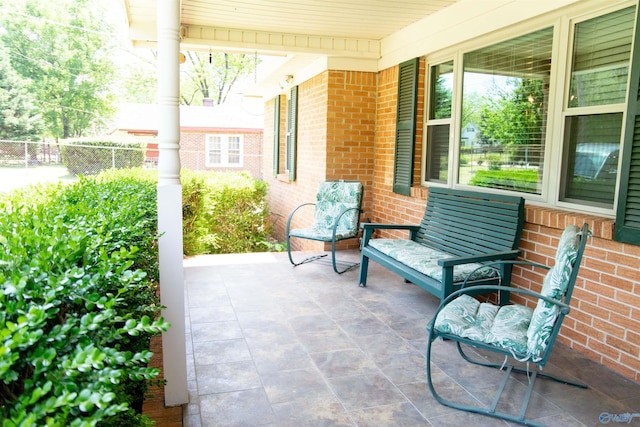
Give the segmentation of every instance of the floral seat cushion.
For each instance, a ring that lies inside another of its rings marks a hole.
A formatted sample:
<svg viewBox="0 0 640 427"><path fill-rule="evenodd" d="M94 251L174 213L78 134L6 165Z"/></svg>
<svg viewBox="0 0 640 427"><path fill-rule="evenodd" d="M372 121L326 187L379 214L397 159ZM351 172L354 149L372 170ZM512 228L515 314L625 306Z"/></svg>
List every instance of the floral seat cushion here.
<svg viewBox="0 0 640 427"><path fill-rule="evenodd" d="M340 217L336 230L335 240L340 240L355 237L359 230L359 221L361 201L363 190L362 184L358 182L326 181L319 184L314 214L314 222L312 226L305 228L298 228L290 231L290 236L323 241L331 241L333 236L333 228L336 220L343 211L349 210Z"/></svg>
<svg viewBox="0 0 640 427"><path fill-rule="evenodd" d="M516 304L499 307L489 303L481 303L469 295L463 294L449 303L438 313L434 327L440 332L459 336L510 350L514 355L523 360L537 361L541 360L550 338L552 330L558 315L558 306L540 299L535 309ZM541 294L560 301L566 290L579 247L578 227L570 226L564 232L560 240L555 259L555 263L544 278Z"/></svg>
<svg viewBox="0 0 640 427"><path fill-rule="evenodd" d="M453 256L444 252L429 248L414 241L406 239L370 239L369 246L376 249L392 258L396 259L405 265L418 271L423 274L441 282L442 278L443 270L442 266L438 265L438 260ZM482 265L475 263L459 265L454 267L454 277L453 282L462 282L472 272ZM486 268L474 272L470 280L476 280L497 277L497 272L492 269Z"/></svg>

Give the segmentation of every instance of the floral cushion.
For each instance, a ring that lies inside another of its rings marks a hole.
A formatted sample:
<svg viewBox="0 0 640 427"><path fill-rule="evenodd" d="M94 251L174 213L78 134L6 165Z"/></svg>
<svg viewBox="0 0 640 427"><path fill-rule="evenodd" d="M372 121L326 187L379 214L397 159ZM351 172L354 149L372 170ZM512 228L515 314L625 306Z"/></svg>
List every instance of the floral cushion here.
<svg viewBox="0 0 640 427"><path fill-rule="evenodd" d="M568 226L561 236L556 254L554 266L550 269L544 279L541 294L558 300L562 299L567 287L579 249L579 235L580 229L576 226ZM533 314L527 334L528 338L528 351L534 361L540 360L547 345L558 314L558 306L539 299Z"/></svg>
<svg viewBox="0 0 640 427"><path fill-rule="evenodd" d="M440 311L435 321L434 328L440 332L456 335L510 350L514 355L522 360L530 360L536 362L542 359L558 314L558 306L539 300L535 309L516 304L500 307L487 303L481 303L469 295L464 294L453 300ZM578 227L570 226L563 232L558 247L554 265L545 276L541 293L554 299L561 300L566 290L579 248Z"/></svg>
<svg viewBox="0 0 640 427"><path fill-rule="evenodd" d="M440 311L435 322L435 329L443 333L447 333L494 345L500 347L508 349L520 355L526 354L527 346L527 331L533 311L527 307L519 305L509 305L501 307L488 303L481 303L469 295L464 294L455 299Z"/></svg>
<svg viewBox="0 0 640 427"><path fill-rule="evenodd" d="M429 277L441 282L442 278L443 270L442 266L438 265L438 260L451 257L452 255L424 246L414 241L406 239L370 239L368 245ZM462 282L472 272L482 265L475 263L458 265L454 267L454 282ZM486 268L474 272L469 279L474 280L498 277L497 272L492 269Z"/></svg>
<svg viewBox="0 0 640 427"><path fill-rule="evenodd" d="M359 230L360 209L363 190L362 184L358 182L326 181L319 184L314 214L314 223L311 227L294 229L289 232L291 236L331 242L335 222L342 212L351 209L340 218L336 231L336 240L355 237Z"/></svg>

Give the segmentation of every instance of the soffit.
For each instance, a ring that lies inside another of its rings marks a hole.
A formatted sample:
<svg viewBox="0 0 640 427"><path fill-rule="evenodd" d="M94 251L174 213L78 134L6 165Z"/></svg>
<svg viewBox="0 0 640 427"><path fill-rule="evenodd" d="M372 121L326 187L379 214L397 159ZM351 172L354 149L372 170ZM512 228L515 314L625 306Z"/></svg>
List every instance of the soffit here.
<svg viewBox="0 0 640 427"><path fill-rule="evenodd" d="M290 51L314 51L314 47L332 48L337 41L338 50L344 50L344 44L354 43L378 45L382 39L422 19L454 4L457 0L269 0L182 0L180 7L180 23L183 30L183 43L188 38L204 49L236 49L258 50L262 53L268 53L268 43L273 42L275 51L287 51L288 42L283 47L281 38L290 36L299 38ZM132 41L136 45L153 44L156 38L156 0L124 0ZM311 38L311 42L299 42L305 38ZM328 39L334 41L331 46L327 44ZM365 48L371 50L371 45Z"/></svg>

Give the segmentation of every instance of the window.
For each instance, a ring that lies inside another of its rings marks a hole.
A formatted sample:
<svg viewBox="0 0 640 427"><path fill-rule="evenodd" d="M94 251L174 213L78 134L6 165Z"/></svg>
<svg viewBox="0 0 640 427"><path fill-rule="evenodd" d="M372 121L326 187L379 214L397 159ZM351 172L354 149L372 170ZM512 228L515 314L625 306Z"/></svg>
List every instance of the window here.
<svg viewBox="0 0 640 427"><path fill-rule="evenodd" d="M242 151L243 141L242 135L206 135L206 166L210 167L220 166L229 167L243 166L243 155Z"/></svg>
<svg viewBox="0 0 640 427"><path fill-rule="evenodd" d="M298 91L298 87L294 85L291 89L287 103L287 116L286 151L286 166L285 170L288 175L290 181L295 181L296 177L297 144L297 123Z"/></svg>
<svg viewBox="0 0 640 427"><path fill-rule="evenodd" d="M452 112L453 68L453 60L436 65L430 67L429 78L429 111L427 125L427 140L426 147L427 151L426 176L426 181L440 182L444 183L448 182L450 135Z"/></svg>
<svg viewBox="0 0 640 427"><path fill-rule="evenodd" d="M298 86L292 87L286 102L286 121L284 125L281 121L281 96L279 95L275 98L274 107L274 140L273 163L273 174L280 179L291 181L295 181L296 177L297 143L297 110ZM286 129L285 136L285 144L281 143L282 134L281 130L282 126Z"/></svg>
<svg viewBox="0 0 640 427"><path fill-rule="evenodd" d="M563 167L560 200L613 209L618 171L623 115L625 105L635 17L635 8L627 8L575 24L569 91L569 96L566 101Z"/></svg>
<svg viewBox="0 0 640 427"><path fill-rule="evenodd" d="M551 65L553 29L548 28L463 54L462 106L461 125L463 131L468 127L476 127L478 131L462 141L459 152L458 179L459 184L503 189L529 193L540 194L542 190L542 173L544 165L544 152L548 104L548 95Z"/></svg>
<svg viewBox="0 0 640 427"><path fill-rule="evenodd" d="M640 135L640 118L634 126L624 114L636 105L627 99L627 92L633 89L629 78L636 21L636 5L574 20L565 13L549 18L553 26L544 27L542 19L540 29L497 42L479 45L491 36L439 53L436 59L427 58L427 94L423 182L496 189L529 194L530 200L592 213L613 215L619 192L627 191L628 170L634 168L622 153L631 153L631 134ZM635 204L623 208L636 212ZM640 78L640 57L637 70Z"/></svg>

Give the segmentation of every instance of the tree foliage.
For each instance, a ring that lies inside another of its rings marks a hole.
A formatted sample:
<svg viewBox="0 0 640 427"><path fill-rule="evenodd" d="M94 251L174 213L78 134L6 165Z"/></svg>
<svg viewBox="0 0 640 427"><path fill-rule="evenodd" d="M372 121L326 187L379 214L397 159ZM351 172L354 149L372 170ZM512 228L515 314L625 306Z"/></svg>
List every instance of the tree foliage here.
<svg viewBox="0 0 640 427"><path fill-rule="evenodd" d="M0 40L0 140L26 140L33 141L37 140L42 128L42 121L27 90L25 82L11 68L6 50Z"/></svg>
<svg viewBox="0 0 640 427"><path fill-rule="evenodd" d="M48 134L57 138L79 137L97 133L103 125L103 119L113 114L111 88L114 73L112 59L115 47L111 24L106 20L106 3L98 0L57 0L54 8L48 0L25 0L20 2L6 3L0 23L3 30L0 34L5 44L9 49L12 66L28 83L29 90L37 100Z"/></svg>
<svg viewBox="0 0 640 427"><path fill-rule="evenodd" d="M227 99L233 86L243 78L254 72L258 59L253 55L213 52L207 53L190 51L185 53L186 61L181 66L181 92L180 103L186 105L201 105L204 98L212 99L214 105L224 103Z"/></svg>
<svg viewBox="0 0 640 427"><path fill-rule="evenodd" d="M481 118L480 123L481 141L486 144L539 144L542 131L543 121L542 101L543 95L542 81L534 79L513 79L514 88L499 88L490 96L485 98L480 112Z"/></svg>

